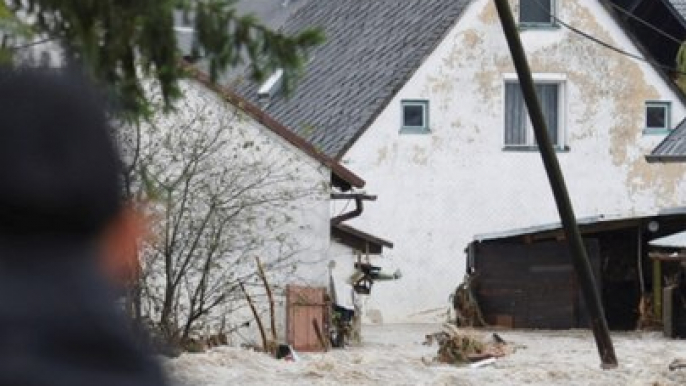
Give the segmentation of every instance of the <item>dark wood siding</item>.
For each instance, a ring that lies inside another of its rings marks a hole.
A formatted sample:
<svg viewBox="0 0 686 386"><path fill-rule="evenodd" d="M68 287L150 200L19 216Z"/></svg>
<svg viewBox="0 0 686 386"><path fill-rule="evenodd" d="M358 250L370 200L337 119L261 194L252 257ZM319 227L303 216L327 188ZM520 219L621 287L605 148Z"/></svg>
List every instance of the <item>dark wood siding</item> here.
<svg viewBox="0 0 686 386"><path fill-rule="evenodd" d="M476 295L487 323L517 328L565 329L588 326L588 319L566 242L550 241L527 244L500 241L502 242L488 242L475 245L474 266L477 276L475 280ZM599 278L600 271L598 242L594 239L586 239L585 242L595 276Z"/></svg>

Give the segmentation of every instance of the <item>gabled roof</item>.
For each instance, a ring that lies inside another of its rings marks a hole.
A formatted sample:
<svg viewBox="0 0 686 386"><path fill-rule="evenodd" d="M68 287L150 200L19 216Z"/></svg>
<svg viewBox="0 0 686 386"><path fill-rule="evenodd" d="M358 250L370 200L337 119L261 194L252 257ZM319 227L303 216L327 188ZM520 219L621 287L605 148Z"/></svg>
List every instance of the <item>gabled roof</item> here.
<svg viewBox="0 0 686 386"><path fill-rule="evenodd" d="M272 98L264 108L274 118L296 132L330 157L339 158L365 130L443 38L465 10L468 0L316 0L306 3L286 21L282 32L293 33L309 27L321 27L325 33L327 42L311 51L311 60L292 95L287 98L280 94ZM259 85L247 84L238 90L247 99L258 102L257 90Z"/></svg>
<svg viewBox="0 0 686 386"><path fill-rule="evenodd" d="M305 140L291 131L278 122L258 107L246 100L229 89L212 82L209 75L188 64L181 64L194 79L216 93L225 100L241 110L271 131L285 140L311 157L331 169L332 175L332 182L344 190L348 190L352 187L361 188L365 186L365 181L361 178L335 160L320 152L313 146Z"/></svg>
<svg viewBox="0 0 686 386"><path fill-rule="evenodd" d="M686 162L686 119L684 119L646 158L647 162Z"/></svg>

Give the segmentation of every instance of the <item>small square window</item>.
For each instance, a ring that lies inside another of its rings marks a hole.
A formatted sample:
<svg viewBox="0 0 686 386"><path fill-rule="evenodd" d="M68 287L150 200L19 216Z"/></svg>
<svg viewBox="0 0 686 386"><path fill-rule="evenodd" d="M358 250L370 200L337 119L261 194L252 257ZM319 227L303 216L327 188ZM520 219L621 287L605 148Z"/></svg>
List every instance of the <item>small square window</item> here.
<svg viewBox="0 0 686 386"><path fill-rule="evenodd" d="M660 134L668 132L670 129L670 102L646 102L645 119L645 133Z"/></svg>
<svg viewBox="0 0 686 386"><path fill-rule="evenodd" d="M519 21L521 26L534 27L540 26L545 27L549 27L554 25L555 1L553 0L520 0L519 7Z"/></svg>
<svg viewBox="0 0 686 386"><path fill-rule="evenodd" d="M406 133L425 133L429 132L428 113L428 101L422 100L406 100L401 102L402 106L402 123L401 132Z"/></svg>

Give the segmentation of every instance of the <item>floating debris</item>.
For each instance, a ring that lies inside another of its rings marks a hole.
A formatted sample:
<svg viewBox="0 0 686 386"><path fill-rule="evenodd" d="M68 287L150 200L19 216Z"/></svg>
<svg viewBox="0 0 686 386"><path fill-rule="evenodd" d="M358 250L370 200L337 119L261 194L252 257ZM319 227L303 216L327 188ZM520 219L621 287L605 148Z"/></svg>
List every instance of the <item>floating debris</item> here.
<svg viewBox="0 0 686 386"><path fill-rule="evenodd" d="M480 367L495 363L495 359L511 354L514 350L514 346L510 345L501 337L497 334L492 334L493 341L487 341L483 338L478 336L472 331L462 330L451 324L444 324L441 332L428 335L425 344L431 345L435 340L438 344L438 352L435 361L441 363L453 364L457 365L466 364L472 364L472 367Z"/></svg>

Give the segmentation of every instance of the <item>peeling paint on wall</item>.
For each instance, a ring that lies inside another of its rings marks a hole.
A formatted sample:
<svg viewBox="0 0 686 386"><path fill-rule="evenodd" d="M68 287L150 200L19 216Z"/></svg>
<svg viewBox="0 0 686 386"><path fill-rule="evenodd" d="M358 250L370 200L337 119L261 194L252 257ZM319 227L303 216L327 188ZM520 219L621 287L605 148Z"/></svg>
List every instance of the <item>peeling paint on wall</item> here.
<svg viewBox="0 0 686 386"><path fill-rule="evenodd" d="M393 258L407 275L396 283L379 287L370 301L370 308L388 322L414 320L417 310L447 306L447 297L464 275L465 247L475 234L501 231L560 220L538 152L503 152L504 124L504 76L515 72L492 0L475 0L453 30L346 155L350 168L363 173L369 191L379 195L379 200L365 209L365 214L354 221L363 229L371 230L394 241ZM643 134L645 100L672 100L673 122L679 122L686 114L686 107L651 66L614 52L562 28L523 30L522 37L532 70L540 74L554 74L563 77L566 142L570 151L557 153L578 216L646 213L663 208L686 205L686 200L679 194L686 186L686 165L648 164L644 158L662 138ZM636 49L596 0L566 0L557 2L561 18L576 27L611 44L630 50ZM428 97L431 107L431 134L418 136L398 135L399 100Z"/></svg>

